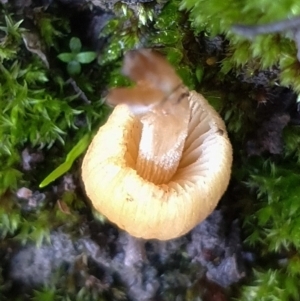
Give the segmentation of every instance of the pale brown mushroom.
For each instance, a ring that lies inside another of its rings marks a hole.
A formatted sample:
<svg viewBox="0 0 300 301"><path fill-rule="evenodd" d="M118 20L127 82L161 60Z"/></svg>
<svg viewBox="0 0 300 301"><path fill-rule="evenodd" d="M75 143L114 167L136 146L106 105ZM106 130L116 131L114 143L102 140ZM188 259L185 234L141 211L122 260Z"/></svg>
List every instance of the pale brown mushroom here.
<svg viewBox="0 0 300 301"><path fill-rule="evenodd" d="M101 127L91 143L83 161L82 174L85 190L95 209L105 216L119 227L135 237L166 240L178 237L186 233L208 216L212 212L228 185L231 173L232 151L224 123L218 114L201 95L194 91L188 92L174 72L163 58L148 50L141 50L129 54L125 60L124 73L139 82L135 88L123 88L114 90L108 97L111 103L122 102L126 104L118 104L105 125ZM145 60L143 73L136 67L137 57ZM143 105L135 101L140 97L145 97L147 103ZM135 75L140 73L141 81ZM154 80L156 72L158 78ZM163 85L164 80L167 84Z"/></svg>

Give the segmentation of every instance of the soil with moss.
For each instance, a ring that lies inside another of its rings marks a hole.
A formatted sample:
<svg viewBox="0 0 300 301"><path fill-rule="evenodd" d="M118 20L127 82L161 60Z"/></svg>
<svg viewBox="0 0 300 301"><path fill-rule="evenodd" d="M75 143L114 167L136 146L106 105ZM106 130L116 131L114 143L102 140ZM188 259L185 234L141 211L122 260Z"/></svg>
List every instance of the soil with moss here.
<svg viewBox="0 0 300 301"><path fill-rule="evenodd" d="M249 39L244 29L254 24L271 24L300 15L300 9L296 0L286 1L213 0L126 1L2 0L0 4L0 163L0 300L131 300L222 301L234 299L243 301L270 300L299 300L299 253L300 243L299 228L300 136L300 110L298 100L300 66L297 57L297 30L292 26ZM98 127L105 122L110 110L105 104L105 96L110 88L131 84L120 72L123 54L128 50L142 47L154 48L164 54L189 88L201 92L224 118L234 150L234 162L231 182L217 209L204 221L183 237L166 242L144 241L146 256L131 256L132 239L105 220L100 214L93 212L81 186L80 171L82 156Z"/></svg>

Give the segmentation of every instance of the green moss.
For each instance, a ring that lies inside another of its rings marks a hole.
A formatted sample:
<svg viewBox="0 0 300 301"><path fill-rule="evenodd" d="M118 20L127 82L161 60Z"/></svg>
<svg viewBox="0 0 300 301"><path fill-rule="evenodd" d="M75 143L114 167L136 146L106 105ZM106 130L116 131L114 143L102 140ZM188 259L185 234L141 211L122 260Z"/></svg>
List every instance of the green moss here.
<svg viewBox="0 0 300 301"><path fill-rule="evenodd" d="M45 89L44 82L48 80L48 73L39 62L34 62L30 63L25 67L16 59L12 61L6 61L0 64L1 73L0 78L2 84L0 90L0 96L2 100L0 104L1 115L0 124L0 134L3 139L1 142L3 151L0 156L0 160L6 165L2 172L2 180L0 186L0 194L4 193L8 188L16 188L15 183L11 182L13 169L11 169L16 163L20 162L19 149L29 144L33 147L41 147L45 145L50 148L57 140L63 145L67 129L74 127L75 116L81 113L81 111L72 107L71 104L73 97L65 98L64 102L61 101L61 96L50 93Z"/></svg>
<svg viewBox="0 0 300 301"><path fill-rule="evenodd" d="M243 181L246 189L243 194L241 202L241 209L243 221L243 226L246 236L245 247L249 247L254 250L259 257L257 261L253 263L254 269L252 276L248 281L248 284L241 288L241 296L237 299L242 301L275 300L299 300L299 258L297 250L300 248L299 221L300 210L299 203L299 194L300 168L299 164L295 164L294 160L296 141L286 144L287 153L285 158L276 163L262 158L255 158L251 160L245 160L242 167L240 166L238 171L234 170L234 178L238 178ZM287 136L291 135L290 140L295 133L289 128L285 134L285 141L287 141Z"/></svg>
<svg viewBox="0 0 300 301"><path fill-rule="evenodd" d="M2 166L0 174L0 195L11 189L16 189L23 176L17 167L21 161L20 154L23 147L50 149L54 145L65 148L66 154L77 143L67 137L70 132L76 133L74 138L79 140L85 131L90 130L95 121L105 117L106 111L101 109L103 102L100 95L95 95L94 87L98 82L90 83L85 69L81 77L76 78L77 87L92 101L89 105L80 100L76 90L71 91L67 80L62 71L55 68L47 69L43 61L38 57L25 49L22 35L25 31L21 26L23 21L15 22L10 15L4 15L0 21L0 29L3 33L0 48L0 80L1 84L0 91L1 100L0 105L0 134L2 138L0 143L1 147L0 159ZM66 21L57 17L52 20L46 15L41 15L37 18L42 38L41 44L51 47L59 45L66 46L62 41L69 29ZM79 118L84 118L88 128L79 131L75 121ZM78 50L80 63L86 63L86 57L81 54L91 53ZM57 49L58 53L63 53L65 49ZM97 81L102 82L101 75ZM93 57L89 56L88 61Z"/></svg>
<svg viewBox="0 0 300 301"><path fill-rule="evenodd" d="M290 275L286 269L282 270L269 270L266 272L260 272L256 271L254 274L255 280L253 286L245 287L242 294L240 300L249 301L278 301L299 300L299 293L298 289L299 277L299 273L296 275Z"/></svg>
<svg viewBox="0 0 300 301"><path fill-rule="evenodd" d="M297 163L298 166L300 163L300 128L297 126L290 126L286 128L285 127L283 134L285 146L284 153L285 157L289 158L293 158Z"/></svg>
<svg viewBox="0 0 300 301"><path fill-rule="evenodd" d="M300 180L300 169L296 166L289 165L286 163L282 165L271 165L253 172L247 182L248 186L256 191L259 201L255 212L251 215L246 217L245 222L251 225L253 232L247 239L251 244L260 242L270 252L277 252L283 249L300 248L300 243L299 226L298 217L300 213L300 208L298 205L298 198L300 191L297 184Z"/></svg>
<svg viewBox="0 0 300 301"><path fill-rule="evenodd" d="M1 41L0 46L0 125L1 147L0 158L1 167L0 176L0 220L1 238L10 237L24 244L28 242L34 242L39 245L48 240L51 231L59 226L66 225L69 233L80 220L83 201L78 201L78 196L74 195L66 197L67 192L59 196L71 212L71 216L63 212L57 204L53 206L50 199L46 200L46 205L29 212L22 209L21 201L16 199L13 194L19 187L26 186L34 190L45 175L66 158L67 167L64 172L70 169L73 162L83 150L78 155L78 147L73 150L79 140L89 131L106 118L107 110L103 108L103 102L100 95L94 94L94 86L97 82L91 84L86 70L83 70L81 78L76 78L77 85L90 100L88 104L79 98L77 91L71 89L67 82L68 78L64 75L64 71L54 66L49 70L39 56L26 50L22 36L25 31L22 27L22 21L16 22L8 13L0 18ZM57 17L52 19L39 17L41 36L45 39L40 42L47 47L56 47L57 54L68 51L67 44L65 49L58 46L65 47L64 37L68 30L67 22ZM35 171L23 172L20 167L22 163L21 152L26 147L33 149L42 149L46 157L45 163ZM76 124L81 117L84 121L80 128ZM60 157L56 157L58 149L60 150ZM99 76L98 81L102 81L103 77ZM78 202L82 205L79 209ZM92 74L88 69L88 75Z"/></svg>
<svg viewBox="0 0 300 301"><path fill-rule="evenodd" d="M291 86L298 92L300 92L300 82L298 74L299 70L297 59L297 51L293 40L290 33L258 35L250 41L242 36L233 33L231 29L231 25L238 24L252 25L263 24L288 19L300 15L300 9L297 0L283 1L278 1L266 0L262 1L234 0L221 1L215 0L183 0L181 3L181 9L185 9L190 11L190 19L195 30L195 32L206 31L212 36L220 34L224 34L229 41L229 46L225 55L226 57L223 61L223 72L227 72L232 69L236 70L248 64L253 65L253 61L258 61L257 70L267 69L278 65L280 69L280 74L279 78L282 85Z"/></svg>
<svg viewBox="0 0 300 301"><path fill-rule="evenodd" d="M183 80L186 85L192 89L195 87L196 79L192 65L187 55L187 50L184 45L188 33L190 33L190 28L184 13L178 10L179 0L171 0L163 8L160 14L154 18L154 7L150 5L148 6L140 4L137 7L137 12L135 12L124 4L118 3L115 8L117 18L110 20L101 34L101 37L110 37L109 44L101 53L98 60L99 64L104 68L108 65L115 67L110 68L109 76L109 87L129 85L129 81L120 74L121 62L121 58L126 51L137 48L147 47L156 49L166 56Z"/></svg>
<svg viewBox="0 0 300 301"><path fill-rule="evenodd" d="M146 29L146 25L151 21L152 17L152 10L150 9L146 10L142 5L139 5L138 8L139 13L136 13L125 4L117 3L115 6L116 17L110 20L107 24L102 32L101 31L100 37L108 37L110 38L109 42L107 46L102 52L100 56L98 61L101 66L105 66L114 62L120 63L120 59L126 51L133 49L139 46L143 38L144 32Z"/></svg>
<svg viewBox="0 0 300 301"><path fill-rule="evenodd" d="M208 99L212 95L219 111L223 114L234 148L235 159L233 169L233 180L241 190L237 204L231 206L238 206L241 213L246 248L250 248L258 257L258 261L253 263L255 269L251 277L247 279L247 285L242 286L237 299L242 301L275 300L299 300L299 258L298 254L300 238L299 233L299 196L300 192L298 188L300 180L299 151L299 127L287 127L284 131L284 154L274 162L266 157L248 159L243 150L245 146L247 134L257 126L255 115L255 107L247 95L247 87L241 86L236 91L234 87L235 79L230 81L231 71L240 72L250 77L258 70L270 70L279 68L279 75L277 79L282 85L291 86L296 92L300 92L299 79L299 63L296 56L297 52L294 42L287 33L261 35L249 40L241 36L235 35L231 30L232 24L261 24L286 19L300 15L300 9L297 1L241 1L229 0L224 2L216 1L205 1L183 0L180 8L189 10L190 18L196 34L204 31L211 37L222 33L230 41L222 60L221 73L226 74L223 78L219 71L215 72L206 67L200 71L204 93ZM213 84L209 86L208 79L218 85L218 80L223 80L223 89L228 93L217 91Z"/></svg>

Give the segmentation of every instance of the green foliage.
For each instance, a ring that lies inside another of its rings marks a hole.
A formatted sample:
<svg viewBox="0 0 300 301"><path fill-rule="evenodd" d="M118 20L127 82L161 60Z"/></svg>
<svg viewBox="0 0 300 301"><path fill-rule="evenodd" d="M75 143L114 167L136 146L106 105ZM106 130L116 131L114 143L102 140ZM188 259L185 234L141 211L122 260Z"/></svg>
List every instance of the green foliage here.
<svg viewBox="0 0 300 301"><path fill-rule="evenodd" d="M124 301L128 300L125 293L122 288L114 287L110 288L110 293L102 292L101 289L102 284L100 282L100 287L83 287L79 289L77 288L69 288L71 279L69 279L69 284L66 280L61 287L56 287L60 285L58 285L51 287L45 287L42 289L33 291L35 292L31 300L36 301L104 301L111 300L120 301Z"/></svg>
<svg viewBox="0 0 300 301"><path fill-rule="evenodd" d="M163 8L160 14L153 19L153 8L141 4L137 5L136 11L132 10L124 4L116 4L115 8L117 17L109 21L105 28L101 33L100 37L111 37L107 47L99 56L98 61L101 66L104 67L110 64L115 64L115 69L110 72L110 79L109 86L112 87L123 85L128 85L128 81L121 75L119 71L121 64L120 60L122 56L126 51L140 47L159 48L159 51L164 54L176 70L186 85L192 89L195 87L195 76L191 64L185 54L184 43L189 27L186 21L184 13L178 10L179 0L170 0Z"/></svg>
<svg viewBox="0 0 300 301"><path fill-rule="evenodd" d="M53 301L57 300L56 297L56 289L54 288L45 288L45 289L38 291L37 289L34 293L34 295L32 299L34 301Z"/></svg>
<svg viewBox="0 0 300 301"><path fill-rule="evenodd" d="M262 259L257 265L248 284L242 287L241 294L238 300L244 301L299 300L300 293L298 284L300 279L299 267L300 261L297 251L300 247L299 222L300 213L298 184L300 180L300 167L293 163L294 152L292 150L294 145L289 145L290 155L286 157L285 161L281 161L276 164L262 158L257 158L254 160L249 160L243 164L243 176L245 185L249 189L248 194L245 198L243 208L244 231L246 232L247 236L245 243L255 249Z"/></svg>
<svg viewBox="0 0 300 301"><path fill-rule="evenodd" d="M34 242L39 248L44 242L50 243L50 232L51 228L49 226L49 213L44 211L45 212L39 212L38 216L39 216L38 220L37 220L32 216L27 216L21 221L20 226L18 233L15 237L15 239L19 241L24 245L29 242Z"/></svg>
<svg viewBox="0 0 300 301"><path fill-rule="evenodd" d="M291 86L300 93L299 62L297 60L297 51L291 34L287 32L272 34L258 35L249 41L244 37L233 33L230 27L234 24L257 25L288 19L300 15L300 9L297 0L292 0L288 1L282 0L277 1L267 0L260 1L238 0L229 0L221 2L217 0L183 0L181 4L181 9L186 9L190 11L190 19L194 28L196 33L202 31L206 31L212 36L220 34L224 34L230 43L225 58L222 63L223 67L223 72L227 73L230 70L255 65L257 69L267 69L276 66L280 67L280 73L279 77L282 85Z"/></svg>
<svg viewBox="0 0 300 301"><path fill-rule="evenodd" d="M41 147L45 145L49 147L56 141L63 143L67 128L74 127L75 116L82 112L69 106L75 97L66 97L64 102L56 96L48 92L43 88L37 87L38 84L43 83L48 80L47 72L38 60L35 61L24 67L16 60L4 64L0 62L0 80L2 84L0 88L0 96L2 100L0 103L1 116L0 114L0 134L2 138L2 151L0 154L0 160L6 162L2 169L2 178L7 180L1 181L0 188L0 194L10 187L9 183L12 178L12 173L19 177L20 173L13 171L12 166L20 159L18 147L22 146L27 143L34 147Z"/></svg>
<svg viewBox="0 0 300 301"><path fill-rule="evenodd" d="M70 41L69 45L71 52L67 53L62 53L58 55L58 58L62 61L68 64L67 67L68 72L71 76L80 74L81 70L81 64L88 64L92 62L96 57L96 53L92 51L81 52L82 45L80 39L73 37Z"/></svg>
<svg viewBox="0 0 300 301"><path fill-rule="evenodd" d="M0 62L4 62L2 61L15 57L16 53L18 50L21 39L21 35L23 31L25 30L19 26L22 24L22 20L18 22L14 23L10 15L5 15L4 22L2 22L2 26L0 26L0 31L4 32L4 36L0 41Z"/></svg>
<svg viewBox="0 0 300 301"><path fill-rule="evenodd" d="M67 21L60 18L58 18L52 15L51 16L44 13L37 18L37 27L43 40L47 47L53 47L56 49L58 49L57 41L59 38L63 38L64 34L63 32L67 32L69 31L68 27L68 23ZM60 27L61 29L60 30L56 29L56 27Z"/></svg>
<svg viewBox="0 0 300 301"><path fill-rule="evenodd" d="M242 126L243 126L243 122L245 118L245 111L242 110L236 106L232 106L231 109L226 110L226 115L225 113L224 119L227 123L228 129L230 132L237 133L241 132Z"/></svg>
<svg viewBox="0 0 300 301"><path fill-rule="evenodd" d="M78 212L80 210L85 206L83 202L73 192L67 191L61 195L60 201L54 206L45 206L46 202L39 204L35 208L30 211L21 209L22 201L8 195L2 196L0 202L0 238L4 238L8 236L14 237L14 240L18 241L22 244L32 242L39 246L46 242L50 243L50 234L51 230L62 226L71 231L81 218ZM62 202L67 209L68 207L68 212L63 212L59 202Z"/></svg>
<svg viewBox="0 0 300 301"><path fill-rule="evenodd" d="M49 240L51 230L63 226L71 231L81 218L79 213L85 205L73 191L65 191L59 195L60 199L53 205L47 197L44 205L30 210L24 209L22 204L23 200L16 199L13 192L24 185L33 189L43 174L57 165L66 157L65 163L46 180L51 182L70 169L75 159L85 150L90 134L83 135L106 118L106 111L102 107L103 102L98 94L93 97L94 87L83 71L74 84L74 91L70 90L70 86L62 76L60 70L52 67L50 71L35 54L25 51L23 36L25 30L20 27L23 21L15 22L10 15L2 15L0 19L0 119L0 161L1 165L0 178L0 235L3 240L8 237L13 238L23 244L33 242L39 245ZM45 46L57 48L65 43L59 41L67 30L66 22L56 18L52 19L44 15L37 19L41 24L39 28ZM26 147L43 150L46 157L43 169L22 172L20 168L22 164L21 152ZM81 44L75 38L71 45L72 55L81 63L87 63L95 58L95 54L91 55L87 52L81 52ZM80 94L86 93L91 100L86 103L80 99ZM59 148L61 159L53 156ZM100 75L95 76L98 80L97 84L103 80ZM81 117L81 130L77 124Z"/></svg>
<svg viewBox="0 0 300 301"><path fill-rule="evenodd" d="M245 222L251 225L252 233L247 240L250 244L254 244L259 243L264 245L269 252L277 252L283 249L300 248L300 235L298 230L300 225L300 220L298 223L298 216L300 216L300 208L298 200L300 189L298 184L300 180L300 171L299 167L286 165L282 166L276 165L269 163L262 171L261 169L253 172L247 183L250 188L255 190L260 201L257 210L252 214L246 217Z"/></svg>
<svg viewBox="0 0 300 301"><path fill-rule="evenodd" d="M153 31L150 35L148 43L152 46L164 46L160 50L174 67L185 84L191 89L195 89L196 77L191 62L187 58L186 51L184 45L187 39L187 35L189 34L189 26L183 13L179 11L178 7L180 2L177 0L172 0L167 3L160 14L155 19L153 26Z"/></svg>
<svg viewBox="0 0 300 301"><path fill-rule="evenodd" d="M298 284L300 279L299 271L294 275L289 274L287 268L283 271L277 270L269 270L265 272L261 272L255 271L254 275L255 279L254 285L245 287L239 300L248 301L282 301L299 300L299 288Z"/></svg>
<svg viewBox="0 0 300 301"><path fill-rule="evenodd" d="M13 235L17 230L21 223L21 218L20 211L13 208L9 208L9 211L6 211L7 208L1 204L2 206L0 210L0 229L1 229L0 233L0 237L4 238L8 235ZM6 199L6 201L10 201L8 200Z"/></svg>
<svg viewBox="0 0 300 301"><path fill-rule="evenodd" d="M5 20L5 26L0 26L0 30L4 32L5 32L5 39L3 40L17 41L18 41L21 39L21 35L24 30L19 26L22 24L23 20L21 20L15 23L9 14L4 16Z"/></svg>
<svg viewBox="0 0 300 301"><path fill-rule="evenodd" d="M285 157L289 158L296 159L298 165L300 162L300 128L297 126L290 126L285 128L283 132L284 146L284 153Z"/></svg>
<svg viewBox="0 0 300 301"><path fill-rule="evenodd" d="M21 160L20 154L22 149L29 145L32 148L50 148L57 142L64 146L68 139L67 134L71 129L76 130L76 119L85 111L85 118L88 129L91 129L92 123L100 117L103 112L100 108L103 102L96 99L90 106L77 105L78 93L77 89L73 93L65 92L65 80L56 69L54 74L44 66L37 56L32 56L29 52L24 54L22 34L25 30L20 27L22 21L14 22L11 16L5 14L0 21L0 29L3 33L0 44L0 99L0 127L1 145L0 160L2 167L0 173L0 196L8 189L16 189L23 176L21 172L16 168ZM43 16L38 19L44 25L40 29L47 43L57 45L57 39L64 37L60 29L55 29L54 25L62 23L62 30L66 30L66 24L55 17L52 23L50 19ZM71 39L70 47L72 51L70 55L80 63L87 63L95 58L95 52L81 52L81 42L77 39ZM77 85L81 87L81 93L93 93L94 89L89 80L83 77L78 79ZM66 151L72 150L73 145L67 142ZM75 159L73 155L69 157L68 164ZM78 132L76 136L80 139L82 133Z"/></svg>
<svg viewBox="0 0 300 301"><path fill-rule="evenodd" d="M137 5L137 12L135 12L126 5L120 2L121 3L116 4L115 7L116 18L114 18L109 21L100 35L100 38L109 37L110 39L108 46L103 51L99 57L98 61L101 66L104 66L108 64L113 63L121 58L123 53L127 51L135 48L140 46L144 34L146 29L145 25L152 20L153 16L153 12L151 9L147 9L142 5Z"/></svg>
<svg viewBox="0 0 300 301"><path fill-rule="evenodd" d="M78 142L71 150L67 155L66 160L60 165L40 183L39 187L42 188L48 185L55 180L69 171L72 166L74 161L85 151L88 146L90 142L90 136L91 135L87 134L81 138Z"/></svg>

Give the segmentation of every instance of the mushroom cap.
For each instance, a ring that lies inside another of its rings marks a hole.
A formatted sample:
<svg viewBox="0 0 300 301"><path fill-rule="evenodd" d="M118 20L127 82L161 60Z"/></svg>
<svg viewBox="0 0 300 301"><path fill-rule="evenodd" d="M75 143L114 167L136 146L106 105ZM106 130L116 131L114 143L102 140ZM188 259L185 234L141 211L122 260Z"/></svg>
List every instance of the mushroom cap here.
<svg viewBox="0 0 300 301"><path fill-rule="evenodd" d="M224 122L217 113L208 103L202 95L192 91L189 97L189 102L191 113L190 121L181 159L175 173L167 183L155 184L139 176L136 170L136 165L143 126L139 118L133 115L127 105L121 104L116 107L105 125L101 127L95 136L84 158L82 168L82 177L86 192L96 210L100 212L119 227L134 236L146 239L153 239L166 240L178 237L186 233L203 220L213 211L229 183L232 161L232 148L228 138Z"/></svg>

